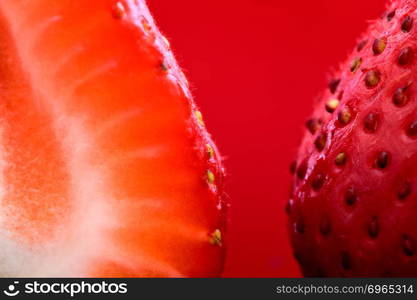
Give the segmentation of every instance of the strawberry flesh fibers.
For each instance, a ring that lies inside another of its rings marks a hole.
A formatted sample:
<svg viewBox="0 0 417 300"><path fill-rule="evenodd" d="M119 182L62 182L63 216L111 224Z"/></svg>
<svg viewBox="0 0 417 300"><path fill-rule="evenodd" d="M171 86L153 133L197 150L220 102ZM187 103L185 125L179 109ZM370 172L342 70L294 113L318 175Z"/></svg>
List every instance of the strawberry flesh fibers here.
<svg viewBox="0 0 417 300"><path fill-rule="evenodd" d="M223 169L217 150L205 128L201 115L193 101L183 74L177 65L166 40L155 26L144 1L76 0L14 0L0 2L0 108L0 161L1 233L0 275L9 276L219 276L223 262L224 204L221 198Z"/></svg>
<svg viewBox="0 0 417 300"><path fill-rule="evenodd" d="M368 30L359 40L353 52L333 75L333 79L318 101L312 117L307 123L307 130L299 151L294 172L294 182L290 199L287 206L290 234L295 256L299 262L306 276L417 276L417 55L417 1L390 1L387 12L382 18L372 22Z"/></svg>

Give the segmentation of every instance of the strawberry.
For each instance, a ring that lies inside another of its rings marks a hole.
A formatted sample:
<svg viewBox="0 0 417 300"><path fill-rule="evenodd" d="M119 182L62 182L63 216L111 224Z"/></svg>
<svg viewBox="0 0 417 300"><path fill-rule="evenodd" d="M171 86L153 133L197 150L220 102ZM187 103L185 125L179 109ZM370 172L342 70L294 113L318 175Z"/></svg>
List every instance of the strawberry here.
<svg viewBox="0 0 417 300"><path fill-rule="evenodd" d="M371 23L366 33L361 37L352 53L333 75L328 87L317 102L312 118L306 122L307 131L300 147L296 162L293 166L294 182L287 208L289 216L289 230L295 256L301 266L305 276L363 276L370 277L393 276L417 276L417 171L415 167L417 160L417 21L417 1L399 0L390 2L385 15Z"/></svg>
<svg viewBox="0 0 417 300"><path fill-rule="evenodd" d="M1 260L1 274L9 276L172 276L218 276L222 268L224 249L224 222L225 206L222 187L223 167L217 150L205 128L201 113L190 95L187 82L170 49L169 43L158 30L143 0L60 0L0 1L0 91L1 95L0 134Z"/></svg>

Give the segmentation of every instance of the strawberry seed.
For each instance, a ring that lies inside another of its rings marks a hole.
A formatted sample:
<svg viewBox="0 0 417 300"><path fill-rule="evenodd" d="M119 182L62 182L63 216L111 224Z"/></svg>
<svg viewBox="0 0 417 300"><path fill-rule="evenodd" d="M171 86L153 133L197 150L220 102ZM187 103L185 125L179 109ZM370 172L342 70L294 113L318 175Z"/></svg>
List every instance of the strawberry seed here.
<svg viewBox="0 0 417 300"><path fill-rule="evenodd" d="M370 89L375 87L379 84L380 80L380 74L378 71L374 70L369 70L371 71L368 71L365 77L365 85Z"/></svg>
<svg viewBox="0 0 417 300"><path fill-rule="evenodd" d="M382 53L385 50L386 46L386 39L384 38L378 38L380 39L375 39L373 43L372 48L374 55L378 55Z"/></svg>
<svg viewBox="0 0 417 300"><path fill-rule="evenodd" d="M348 107L344 107L338 114L338 120L340 124L344 126L348 124L350 122L352 115L350 109Z"/></svg>
<svg viewBox="0 0 417 300"><path fill-rule="evenodd" d="M347 156L345 152L342 152L338 154L335 159L335 163L337 166L341 166L345 165L347 160Z"/></svg>
<svg viewBox="0 0 417 300"><path fill-rule="evenodd" d="M360 67L362 63L362 58L358 57L354 59L351 64L350 71L353 73L355 73Z"/></svg>

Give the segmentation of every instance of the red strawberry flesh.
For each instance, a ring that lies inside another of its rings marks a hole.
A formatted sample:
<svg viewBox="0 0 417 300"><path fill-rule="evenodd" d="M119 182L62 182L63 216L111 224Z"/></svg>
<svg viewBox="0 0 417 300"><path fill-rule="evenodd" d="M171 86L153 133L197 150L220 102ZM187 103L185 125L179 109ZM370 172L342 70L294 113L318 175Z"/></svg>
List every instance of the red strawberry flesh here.
<svg viewBox="0 0 417 300"><path fill-rule="evenodd" d="M176 276L218 276L222 268L224 248L224 204L222 198L222 183L223 169L218 152L203 124L202 117L189 92L187 81L177 65L166 40L157 29L143 0L60 0L0 1L0 108L0 169L1 225L1 276Z"/></svg>

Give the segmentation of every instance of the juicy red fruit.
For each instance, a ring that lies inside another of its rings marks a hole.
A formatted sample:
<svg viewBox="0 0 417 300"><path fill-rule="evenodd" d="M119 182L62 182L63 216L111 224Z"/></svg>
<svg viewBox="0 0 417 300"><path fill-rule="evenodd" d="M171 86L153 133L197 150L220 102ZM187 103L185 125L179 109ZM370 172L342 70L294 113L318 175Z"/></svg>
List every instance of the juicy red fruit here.
<svg viewBox="0 0 417 300"><path fill-rule="evenodd" d="M171 53L169 43L158 30L143 0L82 0L78 1L15 0L0 2L0 86L1 99L0 128L1 243L2 250L0 275L15 276L165 276L218 276L222 269L224 249L224 224L225 204L223 200L222 177L224 172L219 154L205 127L201 113L191 97L186 79Z"/></svg>
<svg viewBox="0 0 417 300"><path fill-rule="evenodd" d="M391 1L384 17L371 23L370 28L358 41L358 45L338 71L333 74L333 78L314 111L312 121L307 123L307 130L298 154L291 197L287 207L290 234L295 256L306 276L417 276L417 170L415 166L417 162L417 65L415 59L417 32L414 25L417 17L417 1ZM335 104L332 110L326 109L330 100Z"/></svg>

